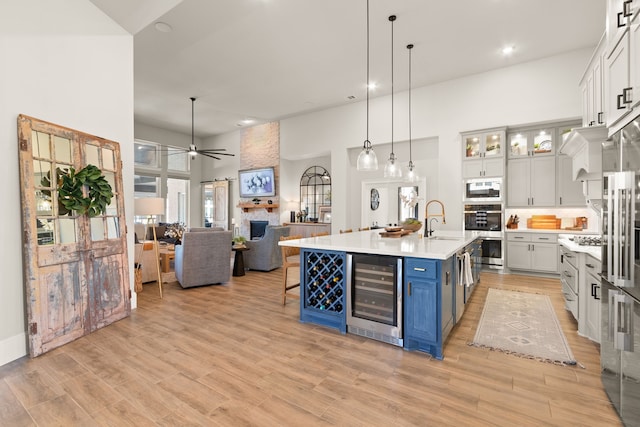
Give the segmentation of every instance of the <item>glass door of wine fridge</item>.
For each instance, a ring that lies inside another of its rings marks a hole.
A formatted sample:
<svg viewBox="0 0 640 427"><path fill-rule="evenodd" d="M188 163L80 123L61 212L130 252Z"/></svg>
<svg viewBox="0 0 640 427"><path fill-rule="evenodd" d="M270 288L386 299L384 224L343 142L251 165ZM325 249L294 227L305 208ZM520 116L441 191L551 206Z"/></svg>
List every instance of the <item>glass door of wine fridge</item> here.
<svg viewBox="0 0 640 427"><path fill-rule="evenodd" d="M353 333L397 345L402 346L402 258L388 256L349 254L347 260L347 331Z"/></svg>

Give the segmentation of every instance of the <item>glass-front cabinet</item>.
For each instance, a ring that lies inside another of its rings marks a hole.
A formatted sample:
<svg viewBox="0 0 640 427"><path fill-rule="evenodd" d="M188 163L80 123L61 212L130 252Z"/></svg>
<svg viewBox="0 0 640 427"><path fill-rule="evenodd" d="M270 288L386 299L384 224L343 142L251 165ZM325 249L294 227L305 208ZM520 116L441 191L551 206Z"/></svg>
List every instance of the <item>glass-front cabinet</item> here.
<svg viewBox="0 0 640 427"><path fill-rule="evenodd" d="M509 134L508 138L509 144L509 157L513 158L544 155L555 155L557 138L556 137L556 128L543 128L531 130L514 132Z"/></svg>
<svg viewBox="0 0 640 427"><path fill-rule="evenodd" d="M468 134L463 137L464 159L477 159L489 157L499 157L503 156L503 148L504 130L475 134Z"/></svg>

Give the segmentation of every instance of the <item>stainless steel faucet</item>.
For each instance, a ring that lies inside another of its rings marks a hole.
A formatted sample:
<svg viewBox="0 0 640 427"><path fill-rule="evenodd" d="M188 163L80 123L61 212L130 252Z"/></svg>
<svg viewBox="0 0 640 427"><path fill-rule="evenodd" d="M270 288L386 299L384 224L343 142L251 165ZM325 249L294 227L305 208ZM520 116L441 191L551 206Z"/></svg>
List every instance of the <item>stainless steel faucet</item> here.
<svg viewBox="0 0 640 427"><path fill-rule="evenodd" d="M427 222L429 228L427 233L430 237L433 233L432 224L429 219L438 219L434 217L442 217L442 224L446 224L445 213L445 209L443 203L438 200L434 199L429 201L426 205L425 210L425 215L426 217L425 222ZM441 207L441 214L429 214L429 206L433 203L438 203Z"/></svg>

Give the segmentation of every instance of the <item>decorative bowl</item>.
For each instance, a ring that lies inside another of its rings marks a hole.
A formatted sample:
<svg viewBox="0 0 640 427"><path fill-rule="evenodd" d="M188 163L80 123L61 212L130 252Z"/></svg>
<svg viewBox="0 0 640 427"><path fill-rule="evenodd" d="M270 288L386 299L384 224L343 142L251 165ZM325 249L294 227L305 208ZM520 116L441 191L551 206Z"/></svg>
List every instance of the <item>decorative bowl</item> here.
<svg viewBox="0 0 640 427"><path fill-rule="evenodd" d="M389 226L384 228L386 232L397 232L402 230L402 227L396 226Z"/></svg>
<svg viewBox="0 0 640 427"><path fill-rule="evenodd" d="M422 223L420 222L415 222L411 223L405 223L401 224L401 228L404 230L409 230L407 231L415 232L419 230L422 226Z"/></svg>

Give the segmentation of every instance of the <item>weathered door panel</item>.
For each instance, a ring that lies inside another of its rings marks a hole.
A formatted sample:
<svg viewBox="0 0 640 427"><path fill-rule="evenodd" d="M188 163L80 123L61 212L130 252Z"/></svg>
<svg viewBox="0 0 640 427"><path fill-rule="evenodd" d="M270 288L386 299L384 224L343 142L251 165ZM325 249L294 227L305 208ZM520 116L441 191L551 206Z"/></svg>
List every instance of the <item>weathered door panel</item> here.
<svg viewBox="0 0 640 427"><path fill-rule="evenodd" d="M119 255L113 255L100 258L95 258L91 264L92 271L91 274L93 286L89 287L89 301L91 301L90 311L91 325L91 331L95 330L121 319L129 315L130 311L128 282L124 280L124 269ZM126 289L124 286L125 282L127 285Z"/></svg>
<svg viewBox="0 0 640 427"><path fill-rule="evenodd" d="M24 276L27 298L28 331L31 357L36 356L109 324L130 314L129 274L127 253L120 148L117 143L21 115L18 119L21 197L23 214L24 238L23 244ZM78 171L90 164L97 166L111 185L114 195L104 214L92 218L67 211L58 200L57 182L58 171L73 167Z"/></svg>
<svg viewBox="0 0 640 427"><path fill-rule="evenodd" d="M39 322L36 333L29 334L33 348L41 347L43 353L87 334L88 321L86 308L87 302L86 282L83 278L82 266L74 262L41 268L39 276L38 298Z"/></svg>

